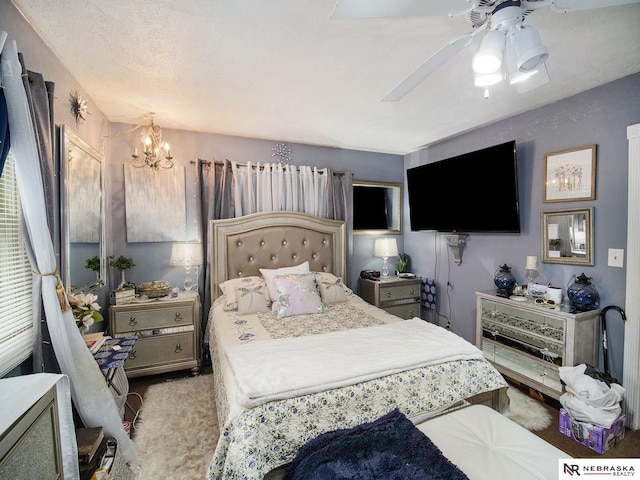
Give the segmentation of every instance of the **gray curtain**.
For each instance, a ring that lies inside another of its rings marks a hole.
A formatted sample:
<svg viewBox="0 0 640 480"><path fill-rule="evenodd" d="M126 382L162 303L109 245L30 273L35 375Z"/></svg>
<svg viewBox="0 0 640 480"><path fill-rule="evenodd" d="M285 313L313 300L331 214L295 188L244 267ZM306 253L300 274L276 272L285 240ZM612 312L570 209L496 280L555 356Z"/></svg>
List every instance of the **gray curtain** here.
<svg viewBox="0 0 640 480"><path fill-rule="evenodd" d="M203 338L207 339L208 335L204 330L207 324L208 312L212 301L210 292L211 288L211 281L208 248L208 230L209 220L230 218L234 217L233 176L230 161L211 162L198 159L198 178L200 187L202 238L203 254L205 260L202 269L201 278L204 278L204 288L202 299ZM202 351L206 358L208 350L204 345Z"/></svg>
<svg viewBox="0 0 640 480"><path fill-rule="evenodd" d="M231 164L229 160L211 162L203 160L198 160L199 168L199 178L201 205L202 242L206 261L203 266L204 290L202 297L203 315L203 329L205 342L208 337L206 332L208 313L212 302L211 293L211 284L208 245L208 225L211 220L231 218L235 217L234 192L234 178ZM352 221L351 217L352 207L352 173L348 171L340 172L334 172L328 168L328 173L331 177L331 188L329 189L327 201L329 206L327 218L346 221L348 238L348 256L352 249ZM205 347L202 351L207 355L209 350Z"/></svg>
<svg viewBox="0 0 640 480"><path fill-rule="evenodd" d="M10 149L10 137L8 125L8 117L6 101L3 89L0 89L0 177L2 174L3 168Z"/></svg>
<svg viewBox="0 0 640 480"><path fill-rule="evenodd" d="M60 253L59 217L56 213L56 207L59 203L55 172L56 168L54 148L55 142L55 127L53 119L53 106L55 83L45 81L42 74L27 70L23 57L20 53L18 57L22 68L22 77L35 135L44 192L47 222L55 253ZM33 359L33 373L48 371L53 372L59 371L50 342L46 326L46 317L40 312L41 323L34 330Z"/></svg>

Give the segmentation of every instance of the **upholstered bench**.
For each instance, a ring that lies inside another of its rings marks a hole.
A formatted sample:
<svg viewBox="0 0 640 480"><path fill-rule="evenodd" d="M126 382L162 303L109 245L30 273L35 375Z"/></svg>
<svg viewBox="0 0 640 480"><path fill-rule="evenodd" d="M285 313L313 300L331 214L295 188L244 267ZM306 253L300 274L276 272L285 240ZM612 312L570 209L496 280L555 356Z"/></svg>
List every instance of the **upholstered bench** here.
<svg viewBox="0 0 640 480"><path fill-rule="evenodd" d="M443 454L455 464L472 480L490 480L512 478L520 480L546 480L558 477L558 460L571 458L570 456L494 410L484 405L471 405L426 421L416 426L422 431L439 447Z"/></svg>
<svg viewBox="0 0 640 480"><path fill-rule="evenodd" d="M470 480L494 480L498 479L543 480L558 478L558 460L571 457L524 428L487 406L478 404L464 407L425 421L416 427L424 432L449 460L465 473ZM282 480L286 466L270 472L265 476L265 480Z"/></svg>

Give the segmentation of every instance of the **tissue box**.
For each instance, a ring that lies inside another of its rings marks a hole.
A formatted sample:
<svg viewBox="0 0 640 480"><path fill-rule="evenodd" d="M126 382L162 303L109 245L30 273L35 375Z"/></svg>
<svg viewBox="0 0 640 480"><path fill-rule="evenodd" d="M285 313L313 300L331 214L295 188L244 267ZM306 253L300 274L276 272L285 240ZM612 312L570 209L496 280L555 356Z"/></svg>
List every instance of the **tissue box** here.
<svg viewBox="0 0 640 480"><path fill-rule="evenodd" d="M110 303L113 305L118 305L128 303L135 299L135 289L131 288L126 288L119 290L110 290Z"/></svg>
<svg viewBox="0 0 640 480"><path fill-rule="evenodd" d="M624 438L625 432L625 415L621 414L609 428L589 423L576 421L570 417L564 408L560 408L559 431L566 436L575 440L600 454L604 453Z"/></svg>

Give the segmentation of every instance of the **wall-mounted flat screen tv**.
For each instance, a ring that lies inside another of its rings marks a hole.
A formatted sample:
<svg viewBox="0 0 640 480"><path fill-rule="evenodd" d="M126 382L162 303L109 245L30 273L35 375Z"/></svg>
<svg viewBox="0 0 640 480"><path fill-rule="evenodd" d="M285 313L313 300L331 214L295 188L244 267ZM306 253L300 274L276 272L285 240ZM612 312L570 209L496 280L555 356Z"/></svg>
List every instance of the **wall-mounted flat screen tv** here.
<svg viewBox="0 0 640 480"><path fill-rule="evenodd" d="M502 144L412 168L407 170L407 185L410 214L411 231L430 230L445 232L490 232L520 233L517 168L516 145L514 140Z"/></svg>

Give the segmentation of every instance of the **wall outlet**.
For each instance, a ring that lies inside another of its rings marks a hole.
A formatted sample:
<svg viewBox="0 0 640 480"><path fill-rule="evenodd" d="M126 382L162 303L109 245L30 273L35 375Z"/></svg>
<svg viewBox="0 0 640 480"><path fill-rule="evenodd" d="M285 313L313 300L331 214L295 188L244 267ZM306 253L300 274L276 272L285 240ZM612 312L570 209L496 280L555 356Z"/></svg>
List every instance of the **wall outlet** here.
<svg viewBox="0 0 640 480"><path fill-rule="evenodd" d="M614 267L618 267L623 268L624 253L624 249L613 249L609 248L608 251L608 266Z"/></svg>

